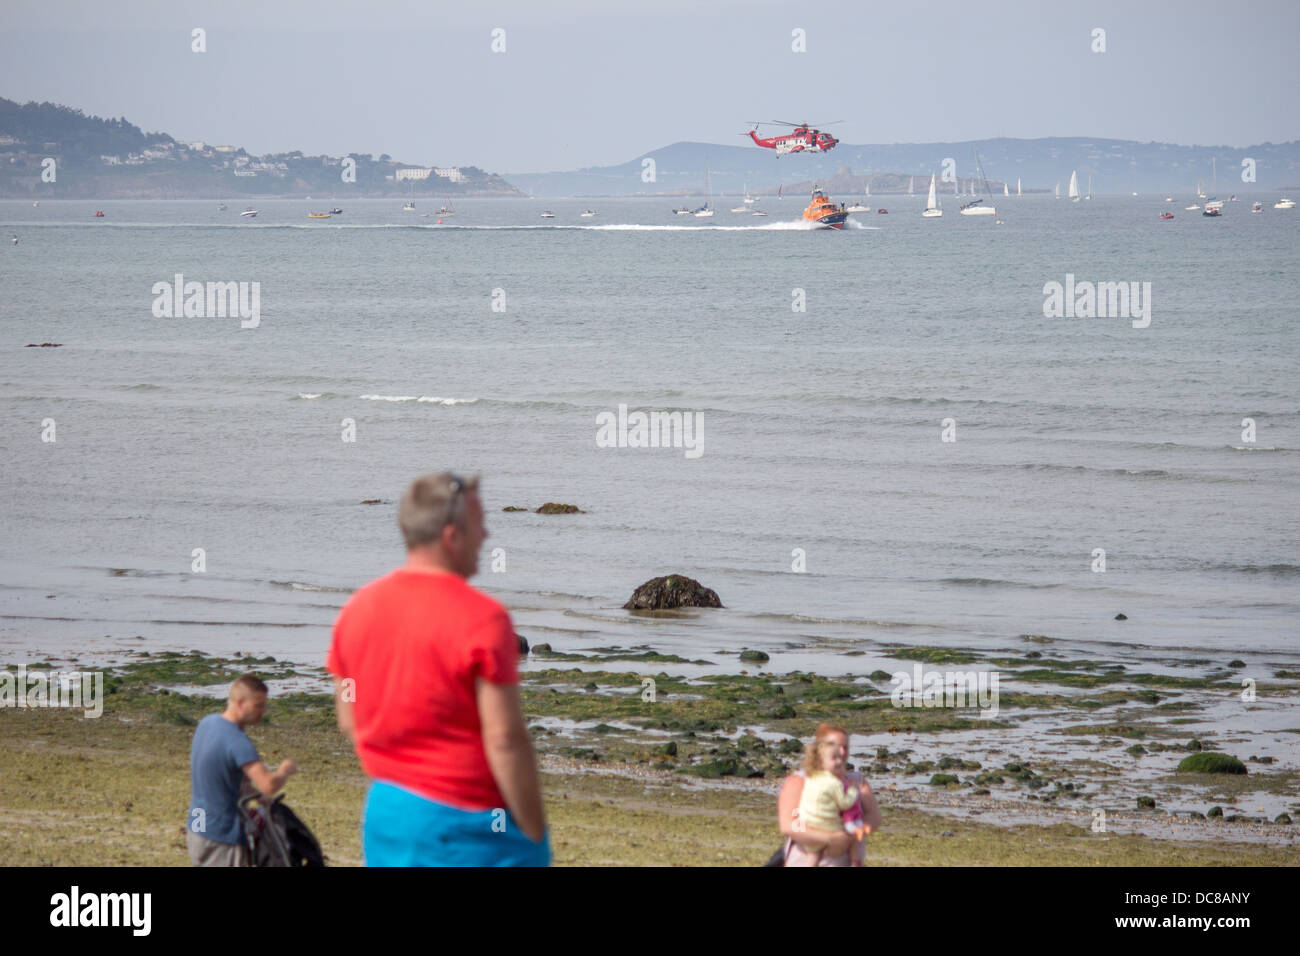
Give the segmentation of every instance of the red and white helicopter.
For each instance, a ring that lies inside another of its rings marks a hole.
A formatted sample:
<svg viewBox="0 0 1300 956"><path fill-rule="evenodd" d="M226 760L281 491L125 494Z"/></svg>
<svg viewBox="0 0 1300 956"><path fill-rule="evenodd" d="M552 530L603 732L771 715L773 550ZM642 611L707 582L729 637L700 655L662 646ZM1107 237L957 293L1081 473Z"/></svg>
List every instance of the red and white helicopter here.
<svg viewBox="0 0 1300 956"><path fill-rule="evenodd" d="M790 123L782 121L771 121L776 124L792 127L793 132L767 138L760 138L755 134L760 123L755 123L753 128L742 135L748 135L758 146L775 150L778 155L801 152L827 152L839 142L836 138L806 123Z"/></svg>

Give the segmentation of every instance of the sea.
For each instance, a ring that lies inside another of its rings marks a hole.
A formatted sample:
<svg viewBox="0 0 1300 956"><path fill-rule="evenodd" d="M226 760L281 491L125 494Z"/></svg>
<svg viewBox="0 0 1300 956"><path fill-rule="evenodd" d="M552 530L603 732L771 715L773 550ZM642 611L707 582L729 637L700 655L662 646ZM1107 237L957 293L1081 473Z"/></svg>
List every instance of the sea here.
<svg viewBox="0 0 1300 956"><path fill-rule="evenodd" d="M962 217L948 198L942 219L921 218L922 198L878 197L842 231L807 229L794 198L760 200L767 218L728 211L739 199L718 199L713 219L673 215L674 199L464 199L440 218L435 199L403 212L401 199L256 200L257 218L240 218L243 201L0 201L0 664L59 658L110 662L133 650L244 653L321 666L338 609L353 590L404 561L395 508L405 485L425 471L481 474L489 531L476 584L508 605L519 633L561 651L652 649L709 664L653 665L667 672L737 671L742 647L767 651L773 672L870 673L901 645L1024 650L1023 634L1050 638L1054 655L1136 660L1154 670L1191 658L1240 659L1261 676L1300 665L1300 213L1233 202L1214 220L1157 196L1101 196L1080 204L1041 195L995 199L998 217ZM724 608L655 616L621 609L644 580L676 572L717 591ZM1045 288L1134 282L1146 316L1059 314ZM256 287L257 314L175 314L176 278ZM635 436L600 430L621 414L675 412L692 425L692 446L639 447ZM574 503L580 514L535 514L544 502ZM311 221L307 213L337 205L343 214Z"/></svg>

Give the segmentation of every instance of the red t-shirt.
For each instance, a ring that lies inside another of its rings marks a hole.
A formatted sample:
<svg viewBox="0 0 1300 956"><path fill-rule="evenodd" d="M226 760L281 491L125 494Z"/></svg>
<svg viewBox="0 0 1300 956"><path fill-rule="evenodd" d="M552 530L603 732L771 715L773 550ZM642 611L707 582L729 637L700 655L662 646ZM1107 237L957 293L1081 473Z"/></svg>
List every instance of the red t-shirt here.
<svg viewBox="0 0 1300 956"><path fill-rule="evenodd" d="M475 680L479 677L496 684L518 683L518 642L506 608L456 575L401 568L359 589L343 607L336 622L326 666L336 677L354 679L355 745L362 767L371 778L392 782L439 802L472 811L506 806L486 759L476 701Z"/></svg>

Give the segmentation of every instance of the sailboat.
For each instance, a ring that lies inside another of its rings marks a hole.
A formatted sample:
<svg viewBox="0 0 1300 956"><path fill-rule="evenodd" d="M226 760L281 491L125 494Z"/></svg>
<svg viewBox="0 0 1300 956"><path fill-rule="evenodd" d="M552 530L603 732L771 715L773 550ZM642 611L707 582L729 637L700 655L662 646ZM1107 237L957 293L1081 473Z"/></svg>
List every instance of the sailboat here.
<svg viewBox="0 0 1300 956"><path fill-rule="evenodd" d="M1085 197L1083 197L1087 200L1091 200L1092 196L1091 191L1091 174L1089 174L1088 183L1087 193ZM1136 193L1133 194L1136 195Z"/></svg>
<svg viewBox="0 0 1300 956"><path fill-rule="evenodd" d="M963 205L959 211L962 216L985 216L989 215L996 216L996 207L979 205L983 202L983 198L975 198ZM982 170L977 151L975 151L975 161L980 181L986 194L988 194L988 186ZM972 181L972 190L974 190L974 181Z"/></svg>
<svg viewBox="0 0 1300 956"><path fill-rule="evenodd" d="M1062 197L1061 196L1060 183L1059 182L1055 185L1054 198L1058 200Z"/></svg>
<svg viewBox="0 0 1300 956"><path fill-rule="evenodd" d="M1008 184L1004 181L1004 197L1009 197L1009 188Z"/></svg>
<svg viewBox="0 0 1300 956"><path fill-rule="evenodd" d="M1197 198L1203 199L1207 198L1207 194L1205 193L1202 180L1198 179L1197 190L1196 192Z"/></svg>
<svg viewBox="0 0 1300 956"><path fill-rule="evenodd" d="M921 215L925 218L936 218L942 216L942 211L938 204L936 193L936 182L934 174L932 175L926 207Z"/></svg>
<svg viewBox="0 0 1300 956"><path fill-rule="evenodd" d="M441 207L436 214L441 217L455 216L454 204L449 196L447 196L447 202L448 204Z"/></svg>
<svg viewBox="0 0 1300 956"><path fill-rule="evenodd" d="M906 196L910 198L914 195L914 176L909 178L909 184Z"/></svg>
<svg viewBox="0 0 1300 956"><path fill-rule="evenodd" d="M1017 185L1017 196L1019 199L1022 195L1021 188L1021 181L1018 176Z"/></svg>
<svg viewBox="0 0 1300 956"><path fill-rule="evenodd" d="M1072 171L1068 189L1068 197L1073 202L1080 202L1080 195L1078 187L1077 171Z"/></svg>
<svg viewBox="0 0 1300 956"><path fill-rule="evenodd" d="M709 168L706 163L706 201L705 205L695 210L694 215L701 218L714 216L714 212L711 206L711 185Z"/></svg>

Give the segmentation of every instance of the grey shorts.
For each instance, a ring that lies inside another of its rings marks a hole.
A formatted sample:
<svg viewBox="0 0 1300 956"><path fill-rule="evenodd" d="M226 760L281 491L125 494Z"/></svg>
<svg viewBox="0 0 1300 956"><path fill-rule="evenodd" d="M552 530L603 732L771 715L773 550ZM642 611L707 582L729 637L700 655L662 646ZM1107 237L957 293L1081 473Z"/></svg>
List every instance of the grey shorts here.
<svg viewBox="0 0 1300 956"><path fill-rule="evenodd" d="M248 849L244 844L230 844L211 840L197 833L187 830L187 842L190 859L194 866L211 867L236 867L249 865Z"/></svg>

